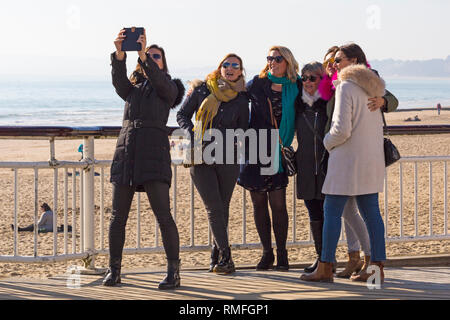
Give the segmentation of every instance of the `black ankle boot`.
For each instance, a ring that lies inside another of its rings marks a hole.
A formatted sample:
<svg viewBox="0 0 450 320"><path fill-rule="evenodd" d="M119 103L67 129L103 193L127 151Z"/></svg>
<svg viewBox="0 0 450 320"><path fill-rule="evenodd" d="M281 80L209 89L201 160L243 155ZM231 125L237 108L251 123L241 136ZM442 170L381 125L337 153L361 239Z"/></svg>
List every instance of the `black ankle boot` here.
<svg viewBox="0 0 450 320"><path fill-rule="evenodd" d="M211 252L210 265L209 272L213 272L215 266L218 264L219 260L219 251L218 247L214 244L213 244Z"/></svg>
<svg viewBox="0 0 450 320"><path fill-rule="evenodd" d="M181 260L177 259L173 260L168 260L167 269L167 275L163 281L159 283L159 287L158 288L162 290L173 289L180 287L180 274L179 276L180 266Z"/></svg>
<svg viewBox="0 0 450 320"><path fill-rule="evenodd" d="M269 249L271 250L264 250L261 259L257 265L256 268L256 270L268 270L273 268L273 264L275 259L273 252L273 249Z"/></svg>
<svg viewBox="0 0 450 320"><path fill-rule="evenodd" d="M114 286L121 283L121 258L117 258L113 259L110 258L110 266L105 277L103 281L103 285L106 286Z"/></svg>
<svg viewBox="0 0 450 320"><path fill-rule="evenodd" d="M319 220L317 221L310 221L310 226L313 239L315 247L315 250L318 256L316 260L311 266L304 268L305 273L311 273L315 271L318 265L318 262L320 258L322 249L322 236L323 224L323 220Z"/></svg>
<svg viewBox="0 0 450 320"><path fill-rule="evenodd" d="M289 269L288 254L286 249L277 249L277 264L275 268L275 270L280 271L288 271Z"/></svg>
<svg viewBox="0 0 450 320"><path fill-rule="evenodd" d="M213 272L223 274L229 274L235 272L235 266L233 260L232 262L231 253L231 249L232 248L228 247L226 249L222 250L220 250L220 254L221 258L219 263L214 267Z"/></svg>

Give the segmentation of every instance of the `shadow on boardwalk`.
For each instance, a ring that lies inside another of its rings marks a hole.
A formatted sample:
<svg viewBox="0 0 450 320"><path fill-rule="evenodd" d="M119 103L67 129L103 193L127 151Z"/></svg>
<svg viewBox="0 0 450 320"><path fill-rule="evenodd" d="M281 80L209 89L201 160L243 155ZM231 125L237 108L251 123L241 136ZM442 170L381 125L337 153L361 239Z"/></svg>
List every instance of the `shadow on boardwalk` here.
<svg viewBox="0 0 450 320"><path fill-rule="evenodd" d="M365 283L356 283L349 280L335 278L335 283L309 283L299 280L300 270L292 270L288 272L240 270L233 274L225 276L208 273L204 271L181 271L182 284L180 288L174 291L162 291L157 289L158 284L164 276L163 271L124 270L122 278L122 284L113 288L102 286L102 276L92 275L82 275L78 288L71 288L66 285L71 283L66 275L43 280L18 278L0 279L0 299L70 299L81 300L88 299L101 300L105 299L136 300L202 300L206 299L241 300L278 299L282 300L305 299L444 299L450 299L450 267L406 267L402 268L385 268L386 279L381 289L369 289Z"/></svg>

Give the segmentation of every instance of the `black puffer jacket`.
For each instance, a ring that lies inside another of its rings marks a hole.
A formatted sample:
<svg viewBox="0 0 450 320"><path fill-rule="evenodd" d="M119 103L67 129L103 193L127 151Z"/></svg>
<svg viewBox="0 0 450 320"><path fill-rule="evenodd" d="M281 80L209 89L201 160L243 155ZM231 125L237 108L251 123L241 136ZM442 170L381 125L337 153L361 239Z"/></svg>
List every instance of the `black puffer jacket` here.
<svg viewBox="0 0 450 320"><path fill-rule="evenodd" d="M221 103L216 115L213 119L212 124L212 128L221 131L224 139L223 158L223 163L226 163L226 156L229 151L227 150L226 129L243 129L244 131L248 128L249 116L249 101L245 92L240 92L237 97L230 101ZM177 114L177 121L181 128L188 130L192 139L194 124L192 121L192 116L197 112L203 101L210 93L205 82L204 82L193 90L192 94L188 97L186 99ZM234 160L236 164L237 158L236 139L235 137L233 142L234 150ZM208 145L211 143L217 143L213 138L213 142L204 142L204 146ZM214 157L214 152L212 154Z"/></svg>
<svg viewBox="0 0 450 320"><path fill-rule="evenodd" d="M141 77L136 85L132 85L127 76L126 63L126 58L121 61L117 60L114 52L111 56L112 76L112 81L118 95L126 102L124 112L122 128L118 138L111 168L111 182L123 185L134 185L139 186L151 180L159 180L171 184L172 175L169 140L166 125L168 120L170 109L180 102L184 94L184 88L180 80L172 80L167 73L159 69L158 65L148 56L144 64L139 58L138 61L148 78Z"/></svg>

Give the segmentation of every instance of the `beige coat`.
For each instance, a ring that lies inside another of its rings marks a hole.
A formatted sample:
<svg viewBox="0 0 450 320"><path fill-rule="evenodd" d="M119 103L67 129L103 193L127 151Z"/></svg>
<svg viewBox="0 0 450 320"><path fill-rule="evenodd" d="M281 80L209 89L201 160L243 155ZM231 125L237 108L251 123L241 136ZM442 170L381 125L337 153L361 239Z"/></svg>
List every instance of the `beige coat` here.
<svg viewBox="0 0 450 320"><path fill-rule="evenodd" d="M351 65L341 71L338 78L335 82L336 92L336 101L330 130L324 138L324 144L329 153L328 169L322 192L326 194L341 195L357 195L377 193L383 191L385 167L383 145L383 124L381 110L371 112L368 108L368 98L385 95L385 85L383 80L377 76L374 72L362 65Z"/></svg>

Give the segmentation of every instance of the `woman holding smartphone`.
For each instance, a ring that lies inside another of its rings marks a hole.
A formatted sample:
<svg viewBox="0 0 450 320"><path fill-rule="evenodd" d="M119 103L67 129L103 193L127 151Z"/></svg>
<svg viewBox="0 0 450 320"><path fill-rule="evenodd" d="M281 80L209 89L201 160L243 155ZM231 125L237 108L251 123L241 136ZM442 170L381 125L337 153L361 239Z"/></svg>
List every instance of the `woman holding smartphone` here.
<svg viewBox="0 0 450 320"><path fill-rule="evenodd" d="M172 80L168 73L164 50L156 45L146 48L146 37L145 30L138 40L141 45L137 67L129 79L127 78L126 63L126 54L121 48L126 35L123 28L115 41L116 51L111 54L112 81L118 95L125 101L125 105L122 128L118 138L111 168L111 181L113 185L112 214L109 232L109 241L110 259L108 272L103 282L104 286L113 286L122 282L120 278L122 254L125 238L125 229L134 193L138 191L145 190L160 227L164 247L168 262L168 272L166 277L159 285L159 289L172 289L180 286L179 236L177 228L170 211L169 192L172 174L171 169L170 147L166 127L170 109L180 103L184 93L184 88L180 80Z"/></svg>

